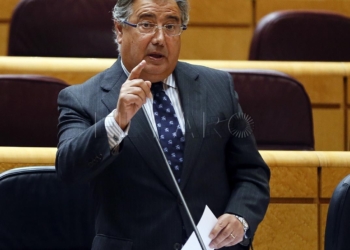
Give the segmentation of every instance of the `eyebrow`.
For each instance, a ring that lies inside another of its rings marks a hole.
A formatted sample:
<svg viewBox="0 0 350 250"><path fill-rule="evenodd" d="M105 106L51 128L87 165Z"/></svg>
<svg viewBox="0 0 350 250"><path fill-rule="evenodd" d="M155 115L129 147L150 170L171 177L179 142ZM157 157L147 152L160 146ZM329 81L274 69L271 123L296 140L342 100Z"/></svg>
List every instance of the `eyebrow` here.
<svg viewBox="0 0 350 250"><path fill-rule="evenodd" d="M143 13L139 16L138 17L139 19L146 18L156 18L156 15L153 13ZM179 22L180 20L181 19L177 16L173 15L170 15L166 16L167 21L168 20L171 19L176 21Z"/></svg>

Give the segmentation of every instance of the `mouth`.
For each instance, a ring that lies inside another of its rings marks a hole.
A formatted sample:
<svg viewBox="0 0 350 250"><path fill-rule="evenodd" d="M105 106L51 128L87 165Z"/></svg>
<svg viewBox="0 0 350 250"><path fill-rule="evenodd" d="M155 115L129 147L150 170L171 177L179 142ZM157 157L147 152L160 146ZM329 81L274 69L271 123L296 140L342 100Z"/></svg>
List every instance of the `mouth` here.
<svg viewBox="0 0 350 250"><path fill-rule="evenodd" d="M149 57L154 60L159 60L165 57L163 54L155 52L151 53L149 53L148 56Z"/></svg>

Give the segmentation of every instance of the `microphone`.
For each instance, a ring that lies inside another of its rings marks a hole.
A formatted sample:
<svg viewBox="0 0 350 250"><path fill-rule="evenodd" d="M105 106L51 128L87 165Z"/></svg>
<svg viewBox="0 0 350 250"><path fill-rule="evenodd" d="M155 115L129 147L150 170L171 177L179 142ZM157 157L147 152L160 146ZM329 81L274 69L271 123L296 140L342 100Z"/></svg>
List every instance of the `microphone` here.
<svg viewBox="0 0 350 250"><path fill-rule="evenodd" d="M201 236L194 222L193 218L181 191L173 173L161 146L159 141L158 136L152 125L152 123L146 111L144 106L142 106L143 111L151 128L153 135L162 154L164 160L166 164L167 168L177 192L177 193L180 198L181 202L182 202L193 229L202 249L202 250L206 250L206 248Z"/></svg>

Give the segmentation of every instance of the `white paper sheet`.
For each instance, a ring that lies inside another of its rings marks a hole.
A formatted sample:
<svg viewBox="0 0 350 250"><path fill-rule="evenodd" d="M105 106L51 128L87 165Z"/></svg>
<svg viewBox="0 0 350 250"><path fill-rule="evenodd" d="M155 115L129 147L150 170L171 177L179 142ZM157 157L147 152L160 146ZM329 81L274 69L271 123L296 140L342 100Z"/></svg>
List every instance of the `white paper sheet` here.
<svg viewBox="0 0 350 250"><path fill-rule="evenodd" d="M209 235L211 231L217 222L217 219L208 206L206 206L203 214L197 226L199 232L202 238L204 244L207 250L213 249L209 247L211 240L209 237ZM187 241L185 245L183 246L182 250L202 250L202 249L198 240L195 234L195 232L193 232L190 237Z"/></svg>

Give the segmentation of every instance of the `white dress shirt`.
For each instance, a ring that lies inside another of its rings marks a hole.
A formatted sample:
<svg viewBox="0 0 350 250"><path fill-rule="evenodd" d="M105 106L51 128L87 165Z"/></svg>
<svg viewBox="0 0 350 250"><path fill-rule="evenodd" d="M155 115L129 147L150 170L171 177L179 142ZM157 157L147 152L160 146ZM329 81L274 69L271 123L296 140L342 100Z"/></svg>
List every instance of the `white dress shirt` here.
<svg viewBox="0 0 350 250"><path fill-rule="evenodd" d="M128 134L129 129L131 124L131 121L128 125L124 132L114 119L114 115L115 109L105 118L105 126L107 133L109 145L113 153L118 152L119 146L122 141ZM163 85L165 92L169 97L172 103L180 125L183 134L185 134L185 127L184 114L183 114L178 91L175 81L174 77L172 74L163 81ZM157 135L158 133L153 112L153 97L151 98L147 98L146 102L143 106L147 116L152 125L152 128ZM121 65L126 75L129 76L130 73L128 71L121 60Z"/></svg>

